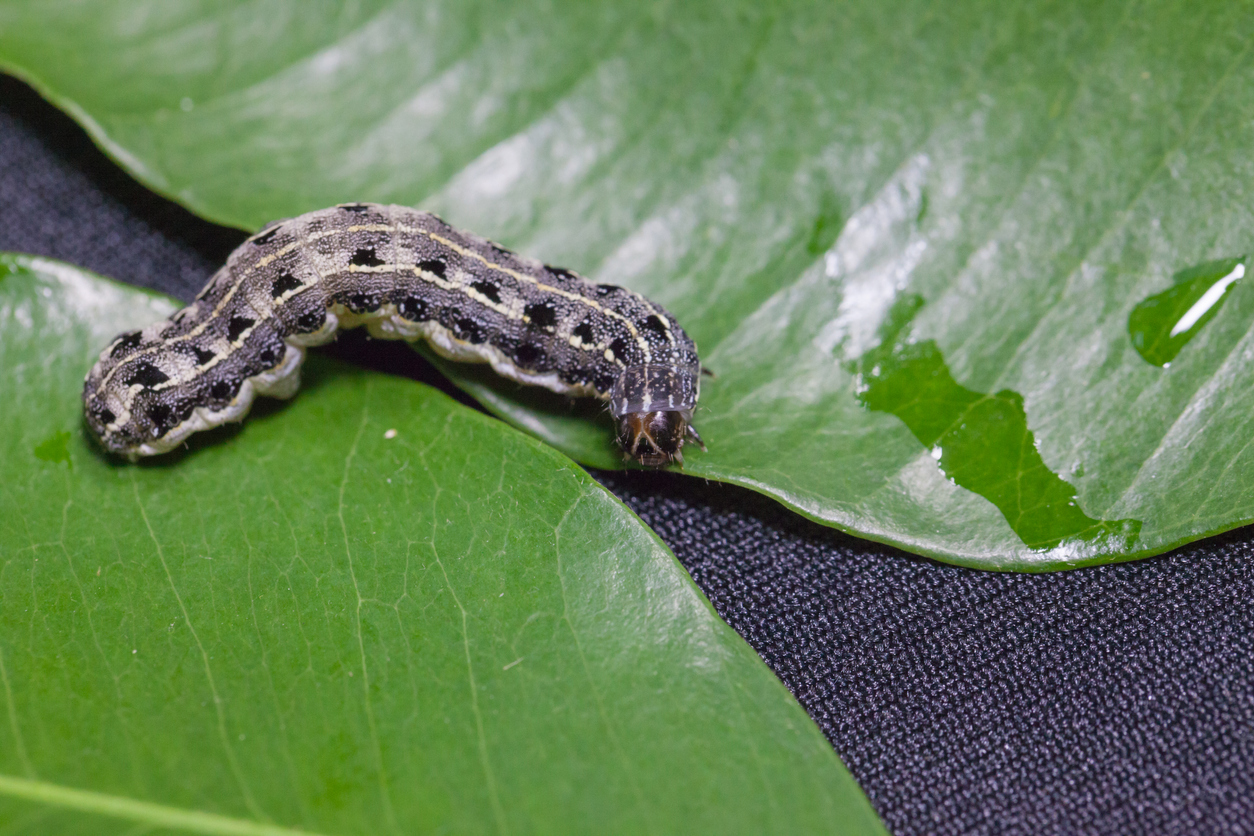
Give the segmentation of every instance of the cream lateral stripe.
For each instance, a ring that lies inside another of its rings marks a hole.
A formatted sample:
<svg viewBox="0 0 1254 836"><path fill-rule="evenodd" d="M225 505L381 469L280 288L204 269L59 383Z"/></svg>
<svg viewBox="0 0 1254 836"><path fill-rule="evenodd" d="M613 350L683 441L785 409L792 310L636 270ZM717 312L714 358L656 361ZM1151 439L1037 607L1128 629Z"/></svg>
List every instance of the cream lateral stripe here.
<svg viewBox="0 0 1254 836"><path fill-rule="evenodd" d="M163 341L162 346L168 345L192 339L203 333L229 303L253 271L290 252L303 242L298 240L290 243L279 250L264 257L251 268L241 272L237 280L229 289L210 315L204 318L202 322L186 334ZM150 351L127 358L128 361L150 357L161 351L159 346ZM123 367L121 363L106 375L101 384L102 389L111 381L113 376Z"/></svg>
<svg viewBox="0 0 1254 836"><path fill-rule="evenodd" d="M628 291L640 301L662 324L669 344L673 347L677 344L669 323L668 316L663 314L650 300L640 294Z"/></svg>
<svg viewBox="0 0 1254 836"><path fill-rule="evenodd" d="M323 273L317 260L310 255L307 245L313 241L327 237L335 233L326 229L322 233L305 236L293 243L299 245L300 252L312 271L318 276L318 284L326 281L328 277ZM258 269L270 262L263 259L255 265L253 269Z"/></svg>
<svg viewBox="0 0 1254 836"><path fill-rule="evenodd" d="M550 292L568 299L582 303L597 311L619 320L627 327L643 353L647 362L651 361L651 352L647 341L643 340L631 320L591 299L541 282L533 277L491 261L479 253L464 247L449 239L424 229L397 224L368 224L354 225L338 230L327 230L308 237L310 241L348 232L389 232L394 236L397 231L424 236L460 254L477 260L487 267L510 276L517 280L531 284L545 292ZM372 268L363 268L350 265L350 272L384 272L396 270L395 266L382 265ZM675 341L666 317L657 316L664 324L669 342L673 345ZM508 316L508 311L502 307L493 306L480 295L476 293L472 298L483 301L495 310ZM634 293L654 315L659 315L655 307L645 299ZM438 285L447 289L464 289L459 285L446 285L436 281Z"/></svg>
<svg viewBox="0 0 1254 836"><path fill-rule="evenodd" d="M490 268L506 274L520 281L532 284L542 291L552 293L570 300L579 302L620 321L627 327L644 355L646 363L651 361L651 352L648 343L642 338L632 322L617 312L604 307L595 301L579 295L543 283L533 277L494 263L475 251L467 249L448 239L422 229L405 227L405 231L421 234L465 256L473 258Z"/></svg>
<svg viewBox="0 0 1254 836"><path fill-rule="evenodd" d="M225 351L218 353L208 362L203 365L198 365L189 377L173 377L163 383L150 387L152 391L161 391L184 383L210 370L233 355L247 340L253 331L260 325L260 322L244 330L235 341L228 343L228 347Z"/></svg>
<svg viewBox="0 0 1254 836"><path fill-rule="evenodd" d="M301 239L297 239L280 249L263 257L252 266L251 271L268 265L282 256L287 254L300 245L305 242Z"/></svg>
<svg viewBox="0 0 1254 836"><path fill-rule="evenodd" d="M630 319L583 296L543 283L532 277L491 261L480 254L444 237L420 228L397 224L360 224L342 228L323 230L300 238L261 258L249 269L243 271L210 315L200 324L186 334L164 341L164 346L189 340L203 333L229 303L252 272L268 265L299 246L320 281L327 279L305 247L309 243L334 236L357 232L388 232L394 237L397 231L422 235L460 254L477 260L490 269L504 273L519 281L529 283L541 290L584 304L599 312L621 321L628 329L644 356L646 363L651 361L651 351L647 341L643 339ZM470 297L489 305L498 312L514 318L505 308L492 305L479 294ZM455 289L471 295L463 286L435 281L437 285L450 290ZM102 389L120 369L121 364L110 371L102 382ZM126 359L131 361L155 354L159 349ZM242 341L235 341L223 358L233 352ZM415 274L430 281L436 277L428 277L412 267ZM674 345L674 339L667 325L666 330L669 342ZM293 295L311 285L290 291ZM172 381L171 386L186 381ZM382 265L376 272L385 272ZM394 264L387 269L397 270ZM659 317L665 325L667 319ZM584 344L571 344L578 348Z"/></svg>
<svg viewBox="0 0 1254 836"><path fill-rule="evenodd" d="M517 320L522 318L521 313L516 313L504 304L494 302L469 286L443 280L436 275L420 269L416 266L408 267L397 264L385 264L372 266L349 265L349 273L368 273L411 272L418 277L443 289L458 292L510 319Z"/></svg>
<svg viewBox="0 0 1254 836"><path fill-rule="evenodd" d="M395 238L396 231L423 235L462 255L476 259L489 268L506 274L517 280L529 283L539 289L583 304L620 321L627 327L644 355L646 363L651 360L650 348L629 319L585 297L544 283L532 277L491 261L475 251L462 247L451 240L423 229L397 224L361 224L339 229L324 230L298 239L259 259L251 268L243 270L211 314L200 324L186 334L164 341L164 345L188 340L200 335L230 302L252 273L299 247L306 260L318 277L317 281L292 289L274 303L275 312L293 296L326 279L304 245L315 241L352 232L387 232ZM512 320L523 318L507 306L496 303L467 286L446 281L415 266L408 269L416 276L443 289L459 291L464 295ZM261 320L244 331L224 351L186 377L176 376L152 388L159 391L181 385L225 361L244 344ZM349 264L349 272L370 273L401 272L404 268L397 264L379 265L371 267ZM606 350L608 344L594 343L590 344L571 336L566 339L572 347L582 350ZM669 341L673 346L675 341L665 317L657 316L663 323ZM102 389L122 367L120 363L102 381ZM658 312L648 300L633 293L641 300L655 316ZM142 355L126 358L130 361L157 354L158 348ZM620 359L608 357L620 367L625 367Z"/></svg>
<svg viewBox="0 0 1254 836"><path fill-rule="evenodd" d="M119 336L104 350L85 381L83 399L85 422L107 451L132 458L170 451L190 434L243 419L255 396L290 398L300 385L299 369L307 348L330 341L337 330L366 326L375 338L425 340L436 353L457 362L488 362L500 376L568 395L587 395L610 401L617 441L627 457L649 467L680 463L684 440L701 441L690 424L698 393L696 345L661 306L627 289L593 283L574 273L520 256L475 235L449 227L434 215L398 206L348 204L271 223L236 249L191 304L161 322Z"/></svg>
<svg viewBox="0 0 1254 836"><path fill-rule="evenodd" d="M253 273L300 247L305 260L317 277L316 281L292 289L276 301L275 311L290 298L327 279L315 259L310 257L306 248L306 244L348 232L395 232L396 227L386 224L372 223L337 229L328 229L297 239L279 249L260 258L250 268L242 269L237 279L201 324L182 335L162 341L163 345L127 358L128 362L154 356L162 347L199 337L222 312ZM198 372L203 372L225 360L245 342L255 326L240 334L238 340L232 342L227 351L220 353L205 365L198 368ZM159 390L187 383L187 377L173 377L168 382L153 388ZM122 368L119 362L100 383L100 390L104 388ZM450 285L446 286L436 280L435 284L448 290L460 290L460 286ZM414 268L415 274L429 281L434 280L434 276L429 277ZM350 263L350 270L355 266Z"/></svg>
<svg viewBox="0 0 1254 836"><path fill-rule="evenodd" d="M241 287L256 270L270 263L276 258L289 252L303 242L298 240L286 246L279 251L260 260L251 268L241 271L240 276L211 315L201 325L184 335L166 340L164 346L189 339L202 333ZM265 318L259 318L254 325L242 331L237 339L229 343L226 350L215 354L214 358L204 365L200 365L188 376L176 376L151 388L155 392L181 385L230 358L248 339ZM309 288L320 282L323 278L314 263L313 268L319 276L319 280L292 290L280 300L276 300L272 310L277 312L289 297ZM121 368L120 364L105 379L105 383ZM127 359L132 360L144 355L138 355ZM306 260L313 264L312 260L306 256ZM156 350L146 354L152 356Z"/></svg>

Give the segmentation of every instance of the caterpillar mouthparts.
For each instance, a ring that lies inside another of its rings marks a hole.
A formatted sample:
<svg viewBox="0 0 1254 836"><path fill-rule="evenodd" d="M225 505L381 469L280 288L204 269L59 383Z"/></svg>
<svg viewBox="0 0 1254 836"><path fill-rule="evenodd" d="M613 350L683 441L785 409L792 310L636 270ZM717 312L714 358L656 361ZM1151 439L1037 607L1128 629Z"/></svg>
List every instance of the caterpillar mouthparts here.
<svg viewBox="0 0 1254 836"><path fill-rule="evenodd" d="M437 353L456 361L488 363L499 375L564 394L607 400L624 457L652 467L683 462L681 448L687 439L705 448L691 421L699 394L700 365L695 344L666 310L636 293L614 285L593 283L571 271L546 265L449 226L434 215L405 207L355 202L271 223L235 250L192 303L167 319L117 337L86 376L83 398L86 423L107 452L133 458L169 452L195 432L243 419L257 395L286 398L295 394L306 349L332 340L338 329L365 326L374 338L426 340Z"/></svg>

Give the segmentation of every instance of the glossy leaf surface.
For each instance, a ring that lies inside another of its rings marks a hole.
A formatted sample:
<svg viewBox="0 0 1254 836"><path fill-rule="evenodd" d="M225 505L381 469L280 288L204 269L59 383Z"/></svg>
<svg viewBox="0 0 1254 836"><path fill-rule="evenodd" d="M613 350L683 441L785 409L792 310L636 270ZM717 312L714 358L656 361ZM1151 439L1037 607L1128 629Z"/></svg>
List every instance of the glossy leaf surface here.
<svg viewBox="0 0 1254 836"><path fill-rule="evenodd" d="M115 334L168 314L172 303L45 260L0 256L0 422L4 427L0 465L0 817L5 833L169 832L281 834L692 832L882 834L866 800L808 717L748 646L716 617L677 562L633 514L560 453L425 386L313 357L297 400L259 407L243 429L218 430L168 458L135 465L106 460L83 436L80 400L83 372Z"/></svg>
<svg viewBox="0 0 1254 836"><path fill-rule="evenodd" d="M71 112L137 177L211 219L247 227L351 198L416 204L533 256L642 291L669 307L695 337L716 378L705 383L698 423L710 453L689 455L686 471L759 489L824 522L939 558L986 568L1046 569L1148 554L1254 519L1254 446L1250 445L1254 291L1238 280L1166 368L1142 360L1128 327L1134 308L1171 287L1173 275L1249 253L1254 15L1247 4L1172 3L819 3L427 2L210 4L163 2L9 3L0 11L0 60ZM927 346L935 371L980 400L957 406L931 449L896 410L872 408L862 395L891 310L905 299L922 300L898 344ZM453 369L450 373L494 409L589 464L615 464L603 432L558 403Z"/></svg>

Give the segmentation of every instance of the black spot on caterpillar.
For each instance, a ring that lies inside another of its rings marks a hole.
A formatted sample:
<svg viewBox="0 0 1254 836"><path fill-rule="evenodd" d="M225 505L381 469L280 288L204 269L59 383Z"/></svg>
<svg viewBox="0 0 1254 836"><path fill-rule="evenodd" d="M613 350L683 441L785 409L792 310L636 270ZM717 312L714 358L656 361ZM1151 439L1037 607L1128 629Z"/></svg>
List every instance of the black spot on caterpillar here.
<svg viewBox="0 0 1254 836"><path fill-rule="evenodd" d="M454 360L487 363L502 376L569 395L607 400L624 456L651 467L681 461L684 441L702 442L690 420L698 398L700 367L695 344L666 310L635 293L613 285L591 283L569 270L547 266L450 226L434 215L404 207L357 203L343 205L272 223L237 249L191 304L168 319L114 339L87 376L83 396L86 422L105 450L132 458L170 451L194 432L244 418L257 394L285 398L295 393L306 348L330 341L338 329L365 325L374 338L425 340L440 354Z"/></svg>
<svg viewBox="0 0 1254 836"><path fill-rule="evenodd" d="M296 289L301 286L301 281L289 273L285 272L281 272L272 282L271 291L272 298L277 299L281 297L288 292Z"/></svg>
<svg viewBox="0 0 1254 836"><path fill-rule="evenodd" d="M550 301L529 303L523 310L525 321L533 327L547 331L556 327L557 321L557 305Z"/></svg>
<svg viewBox="0 0 1254 836"><path fill-rule="evenodd" d="M110 352L110 357L115 357L137 347L141 343L142 336L139 331L133 332L121 335L115 342Z"/></svg>

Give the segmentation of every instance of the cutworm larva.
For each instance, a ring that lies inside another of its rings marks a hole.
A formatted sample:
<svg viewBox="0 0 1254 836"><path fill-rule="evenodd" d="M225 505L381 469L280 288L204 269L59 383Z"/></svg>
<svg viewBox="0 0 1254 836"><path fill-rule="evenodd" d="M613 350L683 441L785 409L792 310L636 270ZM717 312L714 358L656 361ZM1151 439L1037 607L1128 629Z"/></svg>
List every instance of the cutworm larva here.
<svg viewBox="0 0 1254 836"><path fill-rule="evenodd" d="M132 458L168 452L195 432L244 418L256 394L284 398L295 394L306 349L331 340L338 329L365 325L374 338L426 340L437 353L454 360L487 363L502 376L573 396L591 396L608 402L625 456L652 467L681 461L684 440L702 443L690 420L698 398L700 367L695 344L667 311L636 293L614 285L595 284L570 271L546 265L449 226L434 215L401 206L346 204L271 223L235 250L192 303L164 321L115 338L86 377L83 400L87 423L107 451Z"/></svg>

